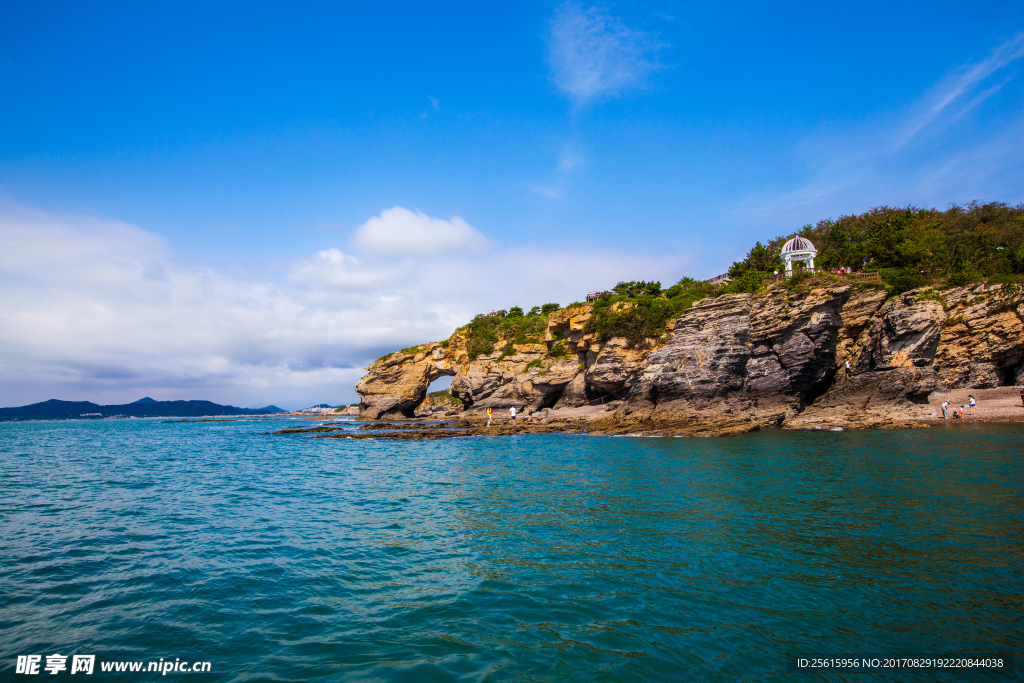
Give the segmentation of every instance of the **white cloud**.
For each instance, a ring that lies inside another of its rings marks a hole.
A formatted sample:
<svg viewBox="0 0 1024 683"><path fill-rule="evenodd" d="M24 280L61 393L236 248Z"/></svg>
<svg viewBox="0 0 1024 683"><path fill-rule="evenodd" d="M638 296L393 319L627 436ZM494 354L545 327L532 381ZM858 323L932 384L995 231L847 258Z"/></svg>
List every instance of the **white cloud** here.
<svg viewBox="0 0 1024 683"><path fill-rule="evenodd" d="M384 255L433 255L461 251L483 251L488 245L486 238L463 219L457 216L447 220L430 217L418 211L411 211L399 206L381 211L381 216L371 218L358 228L352 242L358 249Z"/></svg>
<svg viewBox="0 0 1024 683"><path fill-rule="evenodd" d="M548 43L550 64L555 85L580 107L604 96L616 94L631 88L642 87L648 74L659 68L655 56L659 47L645 32L628 29L620 19L596 7L585 8L580 4L569 1L559 6L551 25Z"/></svg>
<svg viewBox="0 0 1024 683"><path fill-rule="evenodd" d="M288 274L288 281L296 286L321 288L325 290L367 290L386 285L394 281L400 272L399 266L366 268L359 259L345 254L334 247L319 252L307 259L296 264Z"/></svg>
<svg viewBox="0 0 1024 683"><path fill-rule="evenodd" d="M158 399L200 398L246 406L274 402L287 407L355 400L353 387L366 363L380 354L416 343L443 339L477 313L497 308L579 300L589 291L626 279L678 280L689 263L685 253L653 258L608 253L551 251L538 248L468 252L456 249L425 254L368 252L356 258L333 247L289 264L284 283L234 277L218 270L175 261L153 233L115 220L48 213L0 204L0 406L18 405L51 398L118 403L149 395ZM457 225L414 213L419 225ZM467 243L476 245L484 238L473 230Z"/></svg>

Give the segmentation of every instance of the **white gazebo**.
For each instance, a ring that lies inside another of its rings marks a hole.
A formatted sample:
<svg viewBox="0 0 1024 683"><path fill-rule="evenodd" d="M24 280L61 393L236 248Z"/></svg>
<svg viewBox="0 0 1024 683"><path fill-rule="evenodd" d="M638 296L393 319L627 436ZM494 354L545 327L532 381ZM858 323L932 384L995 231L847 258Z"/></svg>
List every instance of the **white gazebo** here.
<svg viewBox="0 0 1024 683"><path fill-rule="evenodd" d="M792 273L794 261L802 261L807 268L814 269L814 257L818 254L815 246L807 239L800 237L796 237L786 242L782 249L781 256L785 264L785 270L787 275Z"/></svg>

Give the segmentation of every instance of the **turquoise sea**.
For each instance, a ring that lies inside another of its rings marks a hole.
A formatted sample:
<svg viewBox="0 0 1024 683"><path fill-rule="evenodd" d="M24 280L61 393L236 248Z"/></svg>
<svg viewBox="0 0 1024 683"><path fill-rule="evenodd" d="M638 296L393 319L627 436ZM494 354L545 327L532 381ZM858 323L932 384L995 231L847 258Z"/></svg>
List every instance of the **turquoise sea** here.
<svg viewBox="0 0 1024 683"><path fill-rule="evenodd" d="M154 420L0 423L0 680L393 681L535 681L1008 680L1021 677L1024 647L1024 428L1011 425L972 425L903 432L767 432L722 439L608 438L579 435L531 435L424 442L393 442L264 435L291 423L246 421L175 424ZM951 656L957 653L1017 656L1015 671L893 669L795 671L787 657ZM93 675L59 673L17 674L18 656L95 655ZM102 672L102 662L210 662L208 673Z"/></svg>

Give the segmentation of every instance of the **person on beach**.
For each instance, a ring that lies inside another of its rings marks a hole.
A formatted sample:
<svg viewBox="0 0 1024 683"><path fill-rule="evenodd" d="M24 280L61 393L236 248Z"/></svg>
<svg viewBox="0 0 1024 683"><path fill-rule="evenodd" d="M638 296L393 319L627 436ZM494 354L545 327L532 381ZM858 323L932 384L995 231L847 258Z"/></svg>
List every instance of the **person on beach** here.
<svg viewBox="0 0 1024 683"><path fill-rule="evenodd" d="M976 402L975 398L971 395L968 396L969 402L970 415L976 415Z"/></svg>
<svg viewBox="0 0 1024 683"><path fill-rule="evenodd" d="M943 416L943 419L948 419L948 415L949 401L947 400L942 403L941 408Z"/></svg>
<svg viewBox="0 0 1024 683"><path fill-rule="evenodd" d="M516 416L516 409L513 405L513 407L510 407L510 411L511 421L513 425L515 424Z"/></svg>
<svg viewBox="0 0 1024 683"><path fill-rule="evenodd" d="M492 418L492 408L488 408L486 412L487 416L487 422L486 426L489 427L491 426Z"/></svg>

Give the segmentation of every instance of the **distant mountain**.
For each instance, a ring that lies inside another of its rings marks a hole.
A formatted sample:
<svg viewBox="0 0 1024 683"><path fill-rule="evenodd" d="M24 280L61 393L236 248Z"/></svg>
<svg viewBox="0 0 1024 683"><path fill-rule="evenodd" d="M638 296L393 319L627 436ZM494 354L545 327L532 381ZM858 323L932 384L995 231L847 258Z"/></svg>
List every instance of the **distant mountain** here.
<svg viewBox="0 0 1024 683"><path fill-rule="evenodd" d="M155 400L149 397L145 397L133 402L133 404L135 404L158 403Z"/></svg>
<svg viewBox="0 0 1024 683"><path fill-rule="evenodd" d="M272 405L261 409L247 409L221 405L207 401L157 401L147 398L130 404L101 406L87 401L77 402L63 401L54 399L26 406L10 408L0 408L0 421L92 418L115 416L140 417L185 417L250 415L286 412Z"/></svg>

